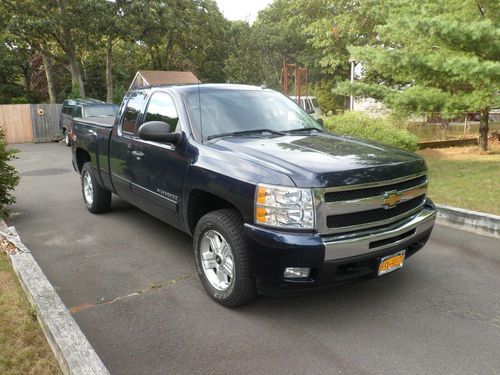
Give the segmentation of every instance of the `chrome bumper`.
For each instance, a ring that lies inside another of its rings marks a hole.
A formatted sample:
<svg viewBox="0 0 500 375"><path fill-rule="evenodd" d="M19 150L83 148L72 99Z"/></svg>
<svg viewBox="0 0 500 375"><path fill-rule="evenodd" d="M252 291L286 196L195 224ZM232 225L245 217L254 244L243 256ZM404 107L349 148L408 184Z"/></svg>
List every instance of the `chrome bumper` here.
<svg viewBox="0 0 500 375"><path fill-rule="evenodd" d="M424 232L433 227L436 217L436 210L426 205L423 210L401 222L377 230L360 232L333 236L326 236L322 239L325 246L325 261L347 258L371 253L409 241ZM394 241L389 240L394 237Z"/></svg>

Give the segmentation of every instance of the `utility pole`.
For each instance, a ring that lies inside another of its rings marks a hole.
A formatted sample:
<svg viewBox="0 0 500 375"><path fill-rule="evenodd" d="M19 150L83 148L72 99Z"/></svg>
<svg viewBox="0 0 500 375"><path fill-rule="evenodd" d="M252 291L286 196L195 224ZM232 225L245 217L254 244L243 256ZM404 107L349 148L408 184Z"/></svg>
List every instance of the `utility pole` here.
<svg viewBox="0 0 500 375"><path fill-rule="evenodd" d="M351 73L350 80L352 85L354 82L354 77L355 63L354 59L350 58L349 60ZM353 111L354 109L354 97L351 93L350 98L350 110Z"/></svg>

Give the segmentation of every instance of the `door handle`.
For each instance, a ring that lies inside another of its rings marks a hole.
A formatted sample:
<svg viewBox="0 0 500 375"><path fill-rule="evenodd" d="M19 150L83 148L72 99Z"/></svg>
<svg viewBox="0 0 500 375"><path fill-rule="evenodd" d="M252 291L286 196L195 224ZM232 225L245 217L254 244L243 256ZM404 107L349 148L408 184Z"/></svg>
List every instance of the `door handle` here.
<svg viewBox="0 0 500 375"><path fill-rule="evenodd" d="M140 151L135 151L135 150L131 152L134 157L135 155L137 161L138 160L139 160L144 157L145 154L144 153Z"/></svg>

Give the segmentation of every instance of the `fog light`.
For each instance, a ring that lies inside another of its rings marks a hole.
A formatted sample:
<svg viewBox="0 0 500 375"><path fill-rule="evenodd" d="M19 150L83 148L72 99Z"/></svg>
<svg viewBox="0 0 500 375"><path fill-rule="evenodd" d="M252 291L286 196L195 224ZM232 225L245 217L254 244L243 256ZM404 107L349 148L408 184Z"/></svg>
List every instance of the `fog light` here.
<svg viewBox="0 0 500 375"><path fill-rule="evenodd" d="M310 268L286 267L284 273L284 278L305 278L309 277L310 273Z"/></svg>

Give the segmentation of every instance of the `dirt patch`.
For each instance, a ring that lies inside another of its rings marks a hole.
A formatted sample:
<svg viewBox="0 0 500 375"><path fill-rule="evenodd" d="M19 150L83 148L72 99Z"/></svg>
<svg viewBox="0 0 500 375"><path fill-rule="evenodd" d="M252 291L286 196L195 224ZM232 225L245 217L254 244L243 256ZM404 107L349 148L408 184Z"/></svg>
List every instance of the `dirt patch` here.
<svg viewBox="0 0 500 375"><path fill-rule="evenodd" d="M477 146L469 147L454 147L438 149L427 149L418 151L418 154L424 156L433 156L444 157L453 159L457 160L464 159L468 159L468 156L472 156L484 157L485 159L500 160L500 144L491 143L489 146L489 150L485 152L480 150Z"/></svg>

